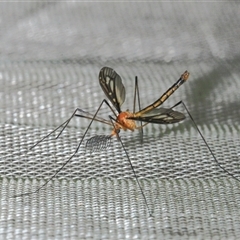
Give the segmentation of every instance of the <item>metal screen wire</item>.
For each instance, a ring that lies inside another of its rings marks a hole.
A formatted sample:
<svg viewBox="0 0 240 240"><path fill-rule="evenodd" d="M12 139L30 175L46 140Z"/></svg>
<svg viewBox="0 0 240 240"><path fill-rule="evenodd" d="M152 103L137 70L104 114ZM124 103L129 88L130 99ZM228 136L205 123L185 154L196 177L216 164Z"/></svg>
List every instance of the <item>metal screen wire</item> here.
<svg viewBox="0 0 240 240"><path fill-rule="evenodd" d="M164 103L163 107L171 107L181 100L185 103L220 164L240 180L239 97L240 82L239 77L240 35L238 3L132 3L51 3L0 3L0 28L1 33L0 57L0 95L0 144L1 208L0 239L170 239L237 239L240 233L240 195L239 182L225 172L217 165L205 144L194 127L182 104L175 109L185 114L187 119L177 124L167 125L148 124L144 129L143 144L139 132L121 131L120 136L137 175L147 201L146 205L125 153L118 139L113 137L110 148L92 152L85 148L86 140L95 135L109 135L112 127L94 121L76 155L40 192L28 196L13 198L14 195L34 191L55 173L76 149L89 123L87 119L73 118L59 139L55 140L56 133L30 151L30 147L70 117L74 110L78 107L94 114L105 96L98 82L99 71L104 65L113 68L121 77L126 90L126 100L122 107L123 111L133 109L135 75L138 79L142 109L159 98L180 76L187 69L190 73L189 80L182 86ZM104 104L98 115L109 120L108 115L115 116Z"/></svg>

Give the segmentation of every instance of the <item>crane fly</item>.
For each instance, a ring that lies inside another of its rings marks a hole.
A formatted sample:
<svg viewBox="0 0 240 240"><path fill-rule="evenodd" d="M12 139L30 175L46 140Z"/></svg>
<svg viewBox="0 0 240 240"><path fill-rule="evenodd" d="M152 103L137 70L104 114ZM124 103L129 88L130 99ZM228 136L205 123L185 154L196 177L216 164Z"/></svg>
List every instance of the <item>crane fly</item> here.
<svg viewBox="0 0 240 240"><path fill-rule="evenodd" d="M82 144L85 137L93 122L96 121L106 124L112 127L112 132L108 135L96 135L87 140L86 147L92 150L92 151L99 150L106 148L111 144L112 137L116 136L120 142L122 147L123 148L136 180L149 212L150 213L146 198L135 171L124 145L120 138L119 134L121 130L131 130L129 131L140 130L142 132L143 127L150 123L159 124L170 124L179 122L185 119L185 115L182 113L172 109L181 104L183 105L193 124L207 147L213 158L219 167L235 179L240 182L240 180L222 166L218 161L196 124L188 109L182 100L170 108L159 108L180 86L186 82L189 77L190 73L186 70L175 83L153 103L142 109L140 109L140 101L137 78L136 76L135 84L134 103L133 112L128 111L122 111L121 107L125 100L125 88L119 75L112 68L104 67L100 70L99 77L99 82L103 91L112 105L105 99L103 99L94 115L79 108L75 109L70 118L63 123L32 146L28 151L31 150L46 139L55 132L62 127L62 128L56 139L60 136L73 117L81 117L91 120L81 139L75 151L59 169L41 186L35 191L13 196L16 197L36 193L49 183L70 161L76 154ZM109 116L109 120L97 116L104 103L107 105L114 115L114 117ZM135 112L136 95L138 98L139 111ZM138 127L136 121L141 123Z"/></svg>
<svg viewBox="0 0 240 240"><path fill-rule="evenodd" d="M81 110L82 114L75 114L75 116L82 117L95 120L109 125L113 127L112 133L108 136L101 135L90 138L87 142L86 146L90 148L95 148L100 149L105 146L108 146L108 142L113 135L119 137L120 130L129 130L133 131L137 129L141 129L149 123L167 124L179 122L185 118L184 114L178 112L171 109L163 108L156 108L159 106L170 96L187 80L189 76L189 72L185 71L181 76L179 80L170 88L158 99L152 104L137 112L135 112L136 90L138 94L137 79L135 85L134 108L134 112L124 111L121 110L121 106L125 100L125 88L123 84L120 76L112 69L108 67L104 67L100 70L99 77L99 81L102 88L107 97L115 108L119 114L116 114L112 107L106 102L105 102L109 107L115 116L115 119L110 116L110 121L97 117ZM137 126L136 120L142 122L147 122L143 125Z"/></svg>

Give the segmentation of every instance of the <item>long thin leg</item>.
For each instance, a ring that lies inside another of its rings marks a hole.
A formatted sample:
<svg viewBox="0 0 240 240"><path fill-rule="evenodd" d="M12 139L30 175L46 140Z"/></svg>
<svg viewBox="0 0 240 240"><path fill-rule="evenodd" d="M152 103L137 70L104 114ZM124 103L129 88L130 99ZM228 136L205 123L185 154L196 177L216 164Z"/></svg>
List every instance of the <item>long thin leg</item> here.
<svg viewBox="0 0 240 240"><path fill-rule="evenodd" d="M93 119L94 114L89 113L81 109L78 109L78 110L80 113L75 114L75 117L79 117L91 120ZM96 117L95 116L94 121L97 121L111 126L112 128L112 124L111 121L105 119L100 117Z"/></svg>
<svg viewBox="0 0 240 240"><path fill-rule="evenodd" d="M37 142L32 146L28 149L31 150L46 139L60 128L63 126L62 130L60 132L55 139L58 139L59 137L67 126L71 120L75 115L76 113L79 109L78 107L77 110L76 108L70 118L63 123L52 131Z"/></svg>
<svg viewBox="0 0 240 240"><path fill-rule="evenodd" d="M46 181L45 183L36 190L31 192L26 193L13 196L14 197L16 197L28 195L39 192L42 188L46 186L59 172L69 163L71 159L75 156L79 149L82 144L83 141L94 120L94 119L97 115L103 104L103 103L107 104L108 107L109 105L109 103L104 99L99 106L93 117L90 122L81 139L75 151L68 159L54 174L54 175L47 180ZM66 126L76 113L77 109L76 109L70 118L49 134L45 137L40 140L37 144L43 141L54 132L58 129L65 124L66 124L63 129L57 137L58 138L62 132L66 127ZM36 145L36 144L34 145L35 147Z"/></svg>
<svg viewBox="0 0 240 240"><path fill-rule="evenodd" d="M135 113L136 107L136 97L138 100L138 111L141 111L140 95L139 91L138 80L137 76L136 75L135 80L135 85L134 98L133 113ZM143 144L143 125L141 120L140 125L141 123L141 127L138 128L139 130L141 144Z"/></svg>
<svg viewBox="0 0 240 240"><path fill-rule="evenodd" d="M27 151L31 150L46 139L60 128L63 126L64 126L60 132L55 139L58 139L69 123L74 116L85 118L92 120L92 119L94 115L91 114L86 112L79 108L76 108L70 118L63 123L55 129L41 139L28 149ZM95 118L94 121L98 121L109 125L112 126L110 122L104 119L99 118ZM78 111L87 114L92 116L87 116L79 114L76 114ZM111 106L106 102L108 106L115 115L117 115L116 114Z"/></svg>
<svg viewBox="0 0 240 240"><path fill-rule="evenodd" d="M233 174L223 167L221 165L218 161L209 145L201 132L197 126L197 125L192 116L187 107L183 101L181 101L179 102L172 107L171 109L174 108L179 105L182 104L187 112L193 124L193 125L201 137L208 149L217 165L225 172L239 182L240 182L240 181L237 177L236 178Z"/></svg>
<svg viewBox="0 0 240 240"><path fill-rule="evenodd" d="M118 132L116 131L117 136L125 153L129 163L133 172L135 178L137 182L137 186L138 185L140 190L143 197L149 213L150 215L151 217L152 215L152 214L149 208L146 197L142 188L138 179L137 175L133 166L130 159L126 149L120 137ZM110 119L114 128L115 128L115 126L113 122L114 121L116 120L110 116L109 117Z"/></svg>

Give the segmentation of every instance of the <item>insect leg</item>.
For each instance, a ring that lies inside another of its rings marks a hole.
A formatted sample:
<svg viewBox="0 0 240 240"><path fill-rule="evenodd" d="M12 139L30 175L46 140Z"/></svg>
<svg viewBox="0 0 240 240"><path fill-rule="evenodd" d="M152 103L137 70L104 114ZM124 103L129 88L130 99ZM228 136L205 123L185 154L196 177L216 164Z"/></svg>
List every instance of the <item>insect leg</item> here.
<svg viewBox="0 0 240 240"><path fill-rule="evenodd" d="M130 165L133 172L135 178L137 182L137 186L138 185L142 195L144 199L144 201L146 205L150 216L152 216L152 214L148 205L146 197L142 188L139 181L136 173L133 166L126 149L119 135L119 133L120 132L116 131L117 137L120 142L123 149L126 155L128 161ZM111 116L109 116L110 119L114 128L115 128L115 126L113 122L114 121L116 120Z"/></svg>
<svg viewBox="0 0 240 240"><path fill-rule="evenodd" d="M215 156L213 152L203 135L197 126L197 125L190 112L187 107L183 101L181 101L179 102L172 107L171 109L174 108L179 105L182 104L187 112L191 120L193 125L197 131L198 133L201 137L208 149L217 165L225 172L239 182L240 182L240 180L236 177L230 172L221 165Z"/></svg>
<svg viewBox="0 0 240 240"><path fill-rule="evenodd" d="M83 110L78 108L78 111L82 114L77 113L76 115L75 113L75 116L80 117L86 118L91 120L93 118L93 114L91 114ZM93 120L98 121L104 123L105 123L112 126L111 122L104 119L95 117L95 119ZM117 115L114 110L108 102L105 99L103 100L106 105L108 106L115 116L117 119Z"/></svg>
<svg viewBox="0 0 240 240"><path fill-rule="evenodd" d="M70 118L63 123L55 129L41 139L32 146L30 147L28 151L31 150L46 139L60 128L63 126L62 130L60 132L55 139L58 139L59 137L67 126L71 120L75 115L78 110L78 107L77 110L76 108Z"/></svg>
<svg viewBox="0 0 240 240"><path fill-rule="evenodd" d="M136 75L135 80L135 85L134 98L133 113L135 113L136 107L136 97L138 101L138 111L141 111L140 95L139 91L138 80L137 76ZM143 125L141 120L140 125L141 126L137 129L139 129L140 139L141 144L143 144Z"/></svg>
<svg viewBox="0 0 240 240"><path fill-rule="evenodd" d="M89 150L96 151L101 150L108 147L111 143L111 139L113 135L116 135L117 139L119 135L113 134L113 132L117 131L120 132L120 129L116 130L116 128L115 126L113 127L112 122L109 120L104 119L99 117L94 117L94 115L92 114L90 114L82 110L81 109L80 114L75 114L75 116L79 117L83 117L91 120L92 119L94 118L95 121L101 122L107 124L114 128L115 131L112 132L112 134L108 135L96 135L87 140L86 144L86 148L91 149ZM114 110L109 103L105 100L104 101L105 105L106 104L116 117L117 119L117 116ZM122 125L121 124L117 122L118 121L114 119L114 120L118 125Z"/></svg>
<svg viewBox="0 0 240 240"><path fill-rule="evenodd" d="M81 139L75 151L60 168L47 180L46 179L45 183L34 191L17 195L12 196L15 197L30 195L38 192L44 187L60 172L70 161L76 154L81 146L84 139L94 120L94 119L97 115L103 104L104 103L105 103L109 106L108 102L104 99L99 106L93 117L90 122ZM43 138L36 144L33 146L35 146L46 139L49 136L58 129L65 124L66 124L64 127L65 130L66 126L75 115L78 109L76 109L70 118L49 134ZM61 135L59 134L57 137L58 137ZM61 133L63 131L62 129Z"/></svg>

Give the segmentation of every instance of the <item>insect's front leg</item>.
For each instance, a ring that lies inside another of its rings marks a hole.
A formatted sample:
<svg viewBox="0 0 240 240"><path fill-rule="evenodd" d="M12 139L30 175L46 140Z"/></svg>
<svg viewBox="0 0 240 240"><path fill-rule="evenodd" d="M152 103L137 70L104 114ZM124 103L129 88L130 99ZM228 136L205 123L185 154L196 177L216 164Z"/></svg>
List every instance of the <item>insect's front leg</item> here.
<svg viewBox="0 0 240 240"><path fill-rule="evenodd" d="M28 149L31 150L42 142L45 141L45 140L59 129L62 127L63 127L59 134L54 138L56 139L60 138L59 137L67 126L71 120L75 115L76 113L79 109L80 108L76 108L70 118L56 128L52 131L37 142L32 146Z"/></svg>

